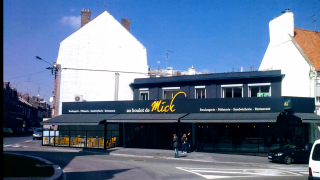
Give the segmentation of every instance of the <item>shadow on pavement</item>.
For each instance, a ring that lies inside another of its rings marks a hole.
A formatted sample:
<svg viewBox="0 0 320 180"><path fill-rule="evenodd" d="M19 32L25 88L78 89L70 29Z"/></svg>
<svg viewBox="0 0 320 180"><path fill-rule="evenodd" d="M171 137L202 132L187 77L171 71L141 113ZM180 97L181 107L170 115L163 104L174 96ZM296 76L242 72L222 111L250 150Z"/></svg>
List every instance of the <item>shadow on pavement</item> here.
<svg viewBox="0 0 320 180"><path fill-rule="evenodd" d="M98 180L113 179L115 175L126 171L130 170L132 169L119 169L115 170L109 170L95 171L77 172L68 172L67 175L68 179L69 177L73 179L90 179Z"/></svg>

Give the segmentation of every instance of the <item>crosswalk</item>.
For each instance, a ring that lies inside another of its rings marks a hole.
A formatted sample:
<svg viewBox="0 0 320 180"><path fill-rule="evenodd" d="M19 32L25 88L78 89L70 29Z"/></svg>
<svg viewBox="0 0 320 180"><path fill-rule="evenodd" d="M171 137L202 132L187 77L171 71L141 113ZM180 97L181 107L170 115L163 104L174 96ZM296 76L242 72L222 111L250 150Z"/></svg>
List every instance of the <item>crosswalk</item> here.
<svg viewBox="0 0 320 180"><path fill-rule="evenodd" d="M192 173L200 176L206 179L216 179L235 178L256 177L260 177L281 176L306 176L308 173L308 168L304 167L287 167L279 166L281 167L265 168L256 168L240 169L242 168L236 169L231 169L209 168L200 168L178 167L175 168Z"/></svg>
<svg viewBox="0 0 320 180"><path fill-rule="evenodd" d="M10 144L8 145L3 145L3 147L25 147L27 146L22 146L18 144L12 144L14 145Z"/></svg>

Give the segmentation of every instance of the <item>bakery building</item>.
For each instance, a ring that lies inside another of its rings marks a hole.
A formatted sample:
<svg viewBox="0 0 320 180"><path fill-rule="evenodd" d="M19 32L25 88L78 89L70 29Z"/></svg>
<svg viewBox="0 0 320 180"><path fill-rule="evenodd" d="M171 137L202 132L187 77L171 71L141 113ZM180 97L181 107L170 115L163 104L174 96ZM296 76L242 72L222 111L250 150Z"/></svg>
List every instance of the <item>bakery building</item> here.
<svg viewBox="0 0 320 180"><path fill-rule="evenodd" d="M224 73L209 74L187 75L164 77L137 78L130 85L133 92L133 101L104 101L62 102L62 115L41 123L45 125L58 125L57 131L43 131L43 145L72 147L95 148L106 149L112 147L172 149L172 135L177 134L179 138L184 134L191 132L194 148L198 151L214 152L218 151L229 152L265 152L291 142L313 142L311 123L320 123L320 118L314 113L315 109L314 98L300 97L281 97L281 83L284 76L280 70L259 71Z"/></svg>

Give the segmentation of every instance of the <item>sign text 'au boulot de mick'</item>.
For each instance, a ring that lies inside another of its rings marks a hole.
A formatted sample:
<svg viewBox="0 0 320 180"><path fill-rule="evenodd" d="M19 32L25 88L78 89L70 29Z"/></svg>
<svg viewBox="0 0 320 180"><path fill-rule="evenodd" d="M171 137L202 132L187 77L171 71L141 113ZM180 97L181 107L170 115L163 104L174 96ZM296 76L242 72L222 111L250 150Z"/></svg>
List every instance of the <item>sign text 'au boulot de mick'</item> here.
<svg viewBox="0 0 320 180"><path fill-rule="evenodd" d="M140 101L120 102L91 102L84 104L82 104L81 109L76 103L70 104L74 106L67 107L67 113L83 114L88 113L88 114L109 113L175 113L206 113L225 112L223 113L232 112L269 112L276 111L278 107L271 103L271 101L265 101L267 98L260 101L255 101L255 103L242 103L248 100L240 98L235 100L225 99L183 99L188 96L185 92L181 91L176 93L171 100ZM177 96L181 97L177 101Z"/></svg>
<svg viewBox="0 0 320 180"><path fill-rule="evenodd" d="M174 101L176 97L180 94L184 94L186 98L187 97L186 93L181 91L182 92L178 92L172 99L170 103L171 104L166 104L167 102L161 100L157 101L154 101L151 105L151 112L174 112L177 110L175 109L174 108ZM133 109L127 109L127 110L128 113L132 112L150 112L150 109L148 108L142 109L144 108L135 109L131 108Z"/></svg>

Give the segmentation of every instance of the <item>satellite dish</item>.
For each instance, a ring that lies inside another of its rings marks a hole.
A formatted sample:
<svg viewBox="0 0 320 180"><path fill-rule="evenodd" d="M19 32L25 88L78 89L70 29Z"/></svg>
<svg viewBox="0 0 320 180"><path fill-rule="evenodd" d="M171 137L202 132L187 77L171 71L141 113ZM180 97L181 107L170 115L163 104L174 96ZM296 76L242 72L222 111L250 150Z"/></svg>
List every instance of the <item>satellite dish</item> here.
<svg viewBox="0 0 320 180"><path fill-rule="evenodd" d="M49 101L52 102L53 102L53 97L50 97Z"/></svg>

